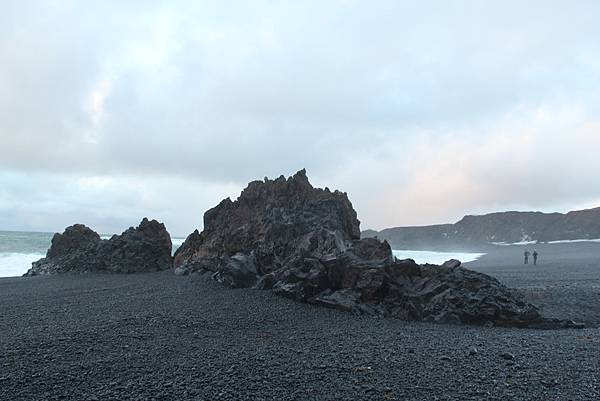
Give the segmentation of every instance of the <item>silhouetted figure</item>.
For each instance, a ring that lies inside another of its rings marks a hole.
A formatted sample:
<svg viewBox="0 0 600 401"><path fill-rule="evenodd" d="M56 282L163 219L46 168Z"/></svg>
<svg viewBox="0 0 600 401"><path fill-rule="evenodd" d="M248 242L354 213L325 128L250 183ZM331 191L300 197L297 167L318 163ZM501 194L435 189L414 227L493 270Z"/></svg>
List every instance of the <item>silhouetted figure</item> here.
<svg viewBox="0 0 600 401"><path fill-rule="evenodd" d="M529 260L530 252L527 250L525 250L524 255L524 264L528 264Z"/></svg>
<svg viewBox="0 0 600 401"><path fill-rule="evenodd" d="M533 264L536 265L537 265L538 254L537 250L534 250L532 256L533 254Z"/></svg>

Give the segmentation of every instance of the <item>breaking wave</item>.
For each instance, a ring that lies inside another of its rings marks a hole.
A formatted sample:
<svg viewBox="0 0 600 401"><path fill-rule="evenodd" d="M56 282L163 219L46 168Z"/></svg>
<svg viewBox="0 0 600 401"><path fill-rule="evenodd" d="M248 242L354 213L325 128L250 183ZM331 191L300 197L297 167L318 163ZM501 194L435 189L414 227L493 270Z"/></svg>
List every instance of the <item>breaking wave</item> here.
<svg viewBox="0 0 600 401"><path fill-rule="evenodd" d="M416 263L421 264L429 263L432 264L441 264L451 259L455 259L460 260L463 264L478 259L486 253L476 253L454 252L417 251L413 250L393 250L393 255L399 259L413 259Z"/></svg>
<svg viewBox="0 0 600 401"><path fill-rule="evenodd" d="M31 263L44 257L45 255L38 253L0 253L0 277L8 277L21 276L31 268Z"/></svg>

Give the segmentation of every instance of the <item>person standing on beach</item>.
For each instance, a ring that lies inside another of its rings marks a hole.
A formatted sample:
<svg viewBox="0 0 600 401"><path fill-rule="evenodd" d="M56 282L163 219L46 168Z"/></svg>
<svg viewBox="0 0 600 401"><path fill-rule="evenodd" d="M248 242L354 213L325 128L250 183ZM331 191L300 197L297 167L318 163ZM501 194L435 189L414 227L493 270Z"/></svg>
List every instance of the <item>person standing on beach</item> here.
<svg viewBox="0 0 600 401"><path fill-rule="evenodd" d="M534 250L532 256L533 254L533 264L536 265L537 265L538 254L537 250Z"/></svg>
<svg viewBox="0 0 600 401"><path fill-rule="evenodd" d="M528 264L530 252L527 250L525 250L524 255L524 264Z"/></svg>

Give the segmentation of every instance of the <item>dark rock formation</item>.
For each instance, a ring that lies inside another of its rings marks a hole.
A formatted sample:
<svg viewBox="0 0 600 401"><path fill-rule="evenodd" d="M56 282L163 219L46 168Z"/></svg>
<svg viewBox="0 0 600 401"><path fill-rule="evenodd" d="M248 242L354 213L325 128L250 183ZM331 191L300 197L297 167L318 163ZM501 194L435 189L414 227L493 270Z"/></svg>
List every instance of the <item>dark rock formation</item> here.
<svg viewBox="0 0 600 401"><path fill-rule="evenodd" d="M95 232L86 226L81 224L76 224L66 228L63 234L57 233L54 235L51 241L51 246L47 253L46 257L49 259L56 259L75 252L80 249L86 248L89 244L96 244L101 241L100 236Z"/></svg>
<svg viewBox="0 0 600 401"><path fill-rule="evenodd" d="M179 274L210 274L214 279L232 287L252 287L271 290L280 295L300 301L337 308L353 312L389 316L407 320L528 327L549 327L568 326L572 323L543 319L533 305L528 304L492 277L462 268L459 261L448 261L443 266L418 265L412 260L395 260L388 243L371 238L359 239L359 221L345 193L313 188L302 170L292 177L252 182L234 203L228 198L204 215L204 232L193 232L176 252L174 260L175 272Z"/></svg>
<svg viewBox="0 0 600 401"><path fill-rule="evenodd" d="M52 244L45 258L33 263L31 269L24 275L31 276L44 274L65 273L77 273L98 272L121 273L149 272L169 269L172 265L171 251L172 247L170 236L162 223L144 218L137 228L130 228L120 235L115 235L107 240L102 240L98 234L84 225L78 224L66 228L63 234L55 234L52 240Z"/></svg>
<svg viewBox="0 0 600 401"><path fill-rule="evenodd" d="M287 180L282 176L275 180L255 181L250 183L234 203L228 197L214 208L207 211L204 216L204 230L200 234L196 231L190 235L176 252L174 263L176 268L194 261L210 258L230 257L239 252L246 254L254 253L263 267L262 274L276 267L280 259L296 249L296 242L307 234L322 230L339 233L341 241L348 239L359 239L360 235L359 221L353 208L345 193L313 188L306 176L306 172L303 170Z"/></svg>
<svg viewBox="0 0 600 401"><path fill-rule="evenodd" d="M454 250L461 249L482 249L492 243L515 243L523 241L535 241L544 242L562 240L600 239L600 208L574 211L565 214L557 213L523 212L506 212L494 213L478 216L466 216L455 224L446 224L416 227L400 227L384 229L378 232L373 230L365 230L362 234L362 238L375 237L386 240L396 249L442 249L446 248Z"/></svg>

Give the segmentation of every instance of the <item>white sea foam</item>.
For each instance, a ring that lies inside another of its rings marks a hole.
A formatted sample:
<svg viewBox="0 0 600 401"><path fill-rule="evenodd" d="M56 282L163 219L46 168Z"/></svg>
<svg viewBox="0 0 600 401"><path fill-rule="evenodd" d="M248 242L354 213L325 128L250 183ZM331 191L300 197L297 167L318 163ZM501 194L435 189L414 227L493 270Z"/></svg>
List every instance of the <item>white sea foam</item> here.
<svg viewBox="0 0 600 401"><path fill-rule="evenodd" d="M551 244L572 243L589 242L600 242L600 239L576 239L574 240L561 240L549 241L546 243Z"/></svg>
<svg viewBox="0 0 600 401"><path fill-rule="evenodd" d="M576 243L587 242L600 242L600 239L577 239L573 240L557 240L545 242L535 241L522 241L513 243L499 242L492 242L489 244L500 246L513 246L534 245L539 243L556 244Z"/></svg>
<svg viewBox="0 0 600 401"><path fill-rule="evenodd" d="M521 241L513 243L499 242L491 242L492 245L503 246L513 246L532 245L536 244L539 242L536 240L532 240L534 241Z"/></svg>
<svg viewBox="0 0 600 401"><path fill-rule="evenodd" d="M441 264L451 259L457 259L464 263L476 260L486 254L484 253L449 252L422 251L408 250L392 250L394 256L399 259L413 259L416 263L423 264L427 263L436 264Z"/></svg>
<svg viewBox="0 0 600 401"><path fill-rule="evenodd" d="M38 253L0 253L0 277L7 277L20 276L27 272L31 267L32 262L44 257L45 255Z"/></svg>
<svg viewBox="0 0 600 401"><path fill-rule="evenodd" d="M475 260L484 255L483 253L445 252L424 251L404 250L394 250L393 253L397 258L402 259L410 258L421 264L427 263L440 264L450 259L457 259L464 263ZM22 276L31 267L31 263L44 257L44 254L38 253L16 253L11 252L7 253L0 253L0 277ZM185 239L181 238L172 238L174 248L180 246Z"/></svg>

